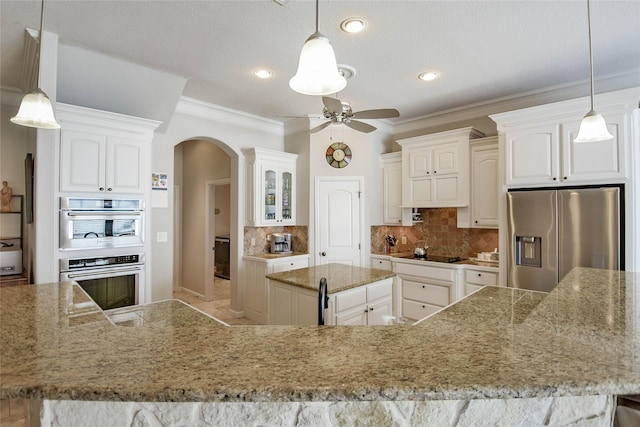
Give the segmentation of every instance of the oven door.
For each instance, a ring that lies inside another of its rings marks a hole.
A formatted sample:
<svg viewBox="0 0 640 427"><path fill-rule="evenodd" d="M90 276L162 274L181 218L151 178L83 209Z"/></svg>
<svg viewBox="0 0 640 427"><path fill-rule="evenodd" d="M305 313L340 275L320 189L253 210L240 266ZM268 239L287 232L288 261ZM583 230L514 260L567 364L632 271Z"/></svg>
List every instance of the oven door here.
<svg viewBox="0 0 640 427"><path fill-rule="evenodd" d="M100 306L102 310L108 310L116 308L130 306L138 304L139 292L140 286L144 285L144 265L128 265L130 266L113 267L60 272L60 281L74 281Z"/></svg>
<svg viewBox="0 0 640 427"><path fill-rule="evenodd" d="M134 212L108 211L104 212L92 211L60 211L60 249L65 250L140 246L144 244L144 212Z"/></svg>

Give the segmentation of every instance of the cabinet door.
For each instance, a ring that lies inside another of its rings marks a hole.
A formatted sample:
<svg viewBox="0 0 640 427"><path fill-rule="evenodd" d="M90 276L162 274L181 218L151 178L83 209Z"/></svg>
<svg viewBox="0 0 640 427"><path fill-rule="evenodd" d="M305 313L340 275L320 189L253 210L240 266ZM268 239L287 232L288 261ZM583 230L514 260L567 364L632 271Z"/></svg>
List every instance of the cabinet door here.
<svg viewBox="0 0 640 427"><path fill-rule="evenodd" d="M397 225L402 223L402 210L400 206L402 205L402 165L401 160L393 163L388 163L383 166L383 223Z"/></svg>
<svg viewBox="0 0 640 427"><path fill-rule="evenodd" d="M119 138L109 137L106 153L106 191L117 193L144 193L144 179L147 175L144 166L144 160L146 155L143 151L143 145L137 142Z"/></svg>
<svg viewBox="0 0 640 427"><path fill-rule="evenodd" d="M563 157L562 180L565 184L596 182L601 182L607 179L624 179L626 174L623 149L624 133L624 116L620 114L615 115L611 114L606 117L608 130L613 135L612 139L605 141L582 143L573 142L578 132L580 121L563 123Z"/></svg>
<svg viewBox="0 0 640 427"><path fill-rule="evenodd" d="M281 222L286 223L293 223L293 206L294 202L293 181L293 175L291 171L280 171L280 191L281 195L280 216Z"/></svg>
<svg viewBox="0 0 640 427"><path fill-rule="evenodd" d="M433 146L433 167L432 174L437 175L456 174L460 172L459 161L459 153L460 143L452 143L448 144L444 144L440 146Z"/></svg>
<svg viewBox="0 0 640 427"><path fill-rule="evenodd" d="M264 224L275 224L277 219L278 213L277 206L280 202L280 198L278 195L278 188L277 184L278 180L278 174L277 170L268 167L264 167L261 174L262 192L262 198L261 202L262 210L262 215L261 219Z"/></svg>
<svg viewBox="0 0 640 427"><path fill-rule="evenodd" d="M472 192L471 209L473 222L472 227L489 228L498 228L498 205L499 183L499 163L498 148L487 150L479 150L472 153Z"/></svg>
<svg viewBox="0 0 640 427"><path fill-rule="evenodd" d="M368 303L367 306L368 310L367 315L367 325L384 325L385 323L383 318L386 316L391 316L393 312L392 305L392 300L391 295L389 298L378 300L372 303Z"/></svg>
<svg viewBox="0 0 640 427"><path fill-rule="evenodd" d="M559 151L560 137L559 124L553 124L514 132L507 135L506 142L506 179L507 185L513 186L535 184L543 184L550 185L558 181L559 171Z"/></svg>
<svg viewBox="0 0 640 427"><path fill-rule="evenodd" d="M103 193L105 189L105 168L106 136L69 130L63 131L61 137L60 164L60 192L86 192Z"/></svg>
<svg viewBox="0 0 640 427"><path fill-rule="evenodd" d="M356 326L367 325L367 314L366 307L367 306L363 305L359 307L345 312L336 314L336 325L349 325Z"/></svg>
<svg viewBox="0 0 640 427"><path fill-rule="evenodd" d="M294 293L290 287L279 285L276 281L271 281L271 290L270 295L273 310L269 318L270 324L279 325L293 325L295 321L294 317L295 309L294 304L296 301Z"/></svg>
<svg viewBox="0 0 640 427"><path fill-rule="evenodd" d="M433 154L431 146L427 148L411 149L408 154L409 170L409 177L412 178L430 176L433 168L432 161L433 163L432 156Z"/></svg>
<svg viewBox="0 0 640 427"><path fill-rule="evenodd" d="M308 258L304 257L302 258L290 259L284 258L278 261L272 263L269 273L274 273L293 270L308 267Z"/></svg>
<svg viewBox="0 0 640 427"><path fill-rule="evenodd" d="M391 271L392 269L392 265L390 260L371 256L370 260L371 264L371 268Z"/></svg>

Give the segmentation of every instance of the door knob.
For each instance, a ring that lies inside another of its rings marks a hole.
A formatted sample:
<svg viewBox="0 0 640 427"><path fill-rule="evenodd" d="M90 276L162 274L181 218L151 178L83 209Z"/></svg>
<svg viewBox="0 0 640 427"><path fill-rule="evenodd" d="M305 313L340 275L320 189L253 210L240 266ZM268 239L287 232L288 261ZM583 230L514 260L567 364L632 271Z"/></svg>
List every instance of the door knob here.
<svg viewBox="0 0 640 427"><path fill-rule="evenodd" d="M326 256L326 251L325 253L324 251L319 254L322 256Z"/></svg>

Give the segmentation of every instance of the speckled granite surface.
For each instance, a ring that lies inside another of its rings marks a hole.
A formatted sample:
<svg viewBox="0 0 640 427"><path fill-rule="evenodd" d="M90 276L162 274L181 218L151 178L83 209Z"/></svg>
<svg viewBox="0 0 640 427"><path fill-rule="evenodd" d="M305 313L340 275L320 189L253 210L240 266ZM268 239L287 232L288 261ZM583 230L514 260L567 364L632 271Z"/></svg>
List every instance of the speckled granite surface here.
<svg viewBox="0 0 640 427"><path fill-rule="evenodd" d="M138 401L242 401L409 400L536 397L597 394L640 394L640 274L576 268L550 295L508 288L487 287L414 326L403 325L371 327L224 326L189 307L169 301L142 308L148 315L143 327L116 326L98 310L77 287L62 283L0 288L0 398L33 397L56 399Z"/></svg>
<svg viewBox="0 0 640 427"><path fill-rule="evenodd" d="M324 277L327 279L327 290L329 294L338 292L364 285L395 276L391 271L350 266L337 263L330 263L322 266L316 266L277 273L267 274L266 277L270 279L312 290L318 290L320 279Z"/></svg>

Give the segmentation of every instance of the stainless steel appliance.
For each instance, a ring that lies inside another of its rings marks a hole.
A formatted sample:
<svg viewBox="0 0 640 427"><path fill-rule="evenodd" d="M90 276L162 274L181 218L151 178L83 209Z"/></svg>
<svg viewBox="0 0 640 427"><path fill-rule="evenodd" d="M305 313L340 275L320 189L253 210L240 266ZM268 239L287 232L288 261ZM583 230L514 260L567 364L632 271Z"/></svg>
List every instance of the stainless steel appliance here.
<svg viewBox="0 0 640 427"><path fill-rule="evenodd" d="M291 233L274 233L270 235L270 253L276 253L287 254L292 252Z"/></svg>
<svg viewBox="0 0 640 427"><path fill-rule="evenodd" d="M20 239L7 239L9 240L0 241L0 276L22 274L23 270L22 261L22 251L20 248Z"/></svg>
<svg viewBox="0 0 640 427"><path fill-rule="evenodd" d="M602 186L578 188L530 190L512 190L507 193L509 246L507 270L507 285L512 287L550 292L564 276L573 268L578 266L608 269L624 269L623 194L623 186Z"/></svg>
<svg viewBox="0 0 640 427"><path fill-rule="evenodd" d="M215 266L215 276L227 279L230 279L230 237L221 237L219 236L215 238L214 256Z"/></svg>
<svg viewBox="0 0 640 427"><path fill-rule="evenodd" d="M106 310L138 304L140 290L145 281L144 268L145 259L144 254L130 254L126 255L110 256L88 258L60 259L60 281L76 281L102 309Z"/></svg>
<svg viewBox="0 0 640 427"><path fill-rule="evenodd" d="M144 245L144 200L136 199L106 199L64 197L60 198L60 228L59 237L61 250L91 249L140 246Z"/></svg>

